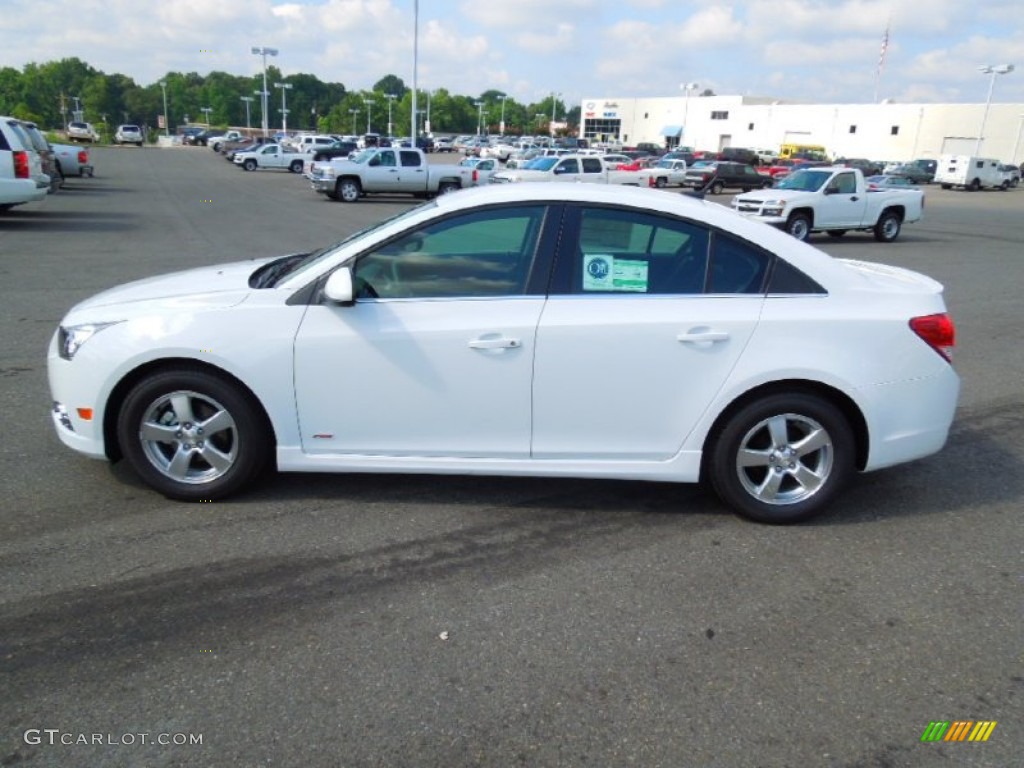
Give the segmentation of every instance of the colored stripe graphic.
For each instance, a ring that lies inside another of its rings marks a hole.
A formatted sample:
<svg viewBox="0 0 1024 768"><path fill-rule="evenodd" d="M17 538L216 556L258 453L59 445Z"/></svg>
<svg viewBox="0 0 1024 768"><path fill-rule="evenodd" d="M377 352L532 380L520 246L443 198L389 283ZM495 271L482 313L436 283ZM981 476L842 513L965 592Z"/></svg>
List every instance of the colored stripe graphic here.
<svg viewBox="0 0 1024 768"><path fill-rule="evenodd" d="M944 741L963 741L967 736L970 729L973 725L973 721L954 721L951 727L945 736Z"/></svg>
<svg viewBox="0 0 1024 768"><path fill-rule="evenodd" d="M997 723L996 721L980 721L971 733L969 737L969 741L987 741L995 727Z"/></svg>
<svg viewBox="0 0 1024 768"><path fill-rule="evenodd" d="M950 725L949 721L931 721L920 738L921 742L929 742L940 741L945 734Z"/></svg>

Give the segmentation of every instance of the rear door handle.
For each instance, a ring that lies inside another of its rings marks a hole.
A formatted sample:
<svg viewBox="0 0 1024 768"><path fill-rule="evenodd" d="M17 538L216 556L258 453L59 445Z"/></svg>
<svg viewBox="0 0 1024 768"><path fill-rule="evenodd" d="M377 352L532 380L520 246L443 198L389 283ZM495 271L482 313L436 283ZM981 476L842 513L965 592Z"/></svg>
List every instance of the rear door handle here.
<svg viewBox="0 0 1024 768"><path fill-rule="evenodd" d="M716 342L729 340L729 332L706 330L708 331L698 331L678 334L676 338L678 342L687 343Z"/></svg>

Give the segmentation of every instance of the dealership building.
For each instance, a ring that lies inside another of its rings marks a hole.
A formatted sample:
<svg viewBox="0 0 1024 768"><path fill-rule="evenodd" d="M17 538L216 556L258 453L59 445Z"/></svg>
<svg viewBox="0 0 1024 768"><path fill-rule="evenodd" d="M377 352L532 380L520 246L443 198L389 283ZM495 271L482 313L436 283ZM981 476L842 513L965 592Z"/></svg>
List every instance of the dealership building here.
<svg viewBox="0 0 1024 768"><path fill-rule="evenodd" d="M783 144L823 145L831 157L859 157L877 160L901 160L917 158L936 158L942 154L967 154L998 159L1002 162L1018 164L1024 159L1021 134L1024 129L1024 103L901 104L897 103L812 104L788 102L767 97L690 95L658 98L584 98L581 103L581 136L595 140L617 140L630 146L645 141L668 146L688 146L698 150L718 150L727 146L777 150Z"/></svg>

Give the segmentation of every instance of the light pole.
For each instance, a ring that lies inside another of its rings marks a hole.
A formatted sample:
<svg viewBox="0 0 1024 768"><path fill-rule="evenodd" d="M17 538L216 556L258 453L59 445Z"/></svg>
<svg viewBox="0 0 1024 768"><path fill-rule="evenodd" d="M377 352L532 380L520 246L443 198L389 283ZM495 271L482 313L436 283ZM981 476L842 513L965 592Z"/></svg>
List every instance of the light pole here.
<svg viewBox="0 0 1024 768"><path fill-rule="evenodd" d="M206 118L206 123L209 128L210 125L210 115L213 110L209 107L199 108L204 114Z"/></svg>
<svg viewBox="0 0 1024 768"><path fill-rule="evenodd" d="M508 95L503 94L499 97L501 101L501 115L500 119L499 130L500 134L505 135L505 104L508 98Z"/></svg>
<svg viewBox="0 0 1024 768"><path fill-rule="evenodd" d="M169 128L168 109L166 88L167 84L166 81L162 81L158 82L162 89L163 93L164 113L163 117L164 121L165 136L169 135Z"/></svg>
<svg viewBox="0 0 1024 768"><path fill-rule="evenodd" d="M352 132L355 136L357 129L356 124L358 113L359 115L360 109L358 108L350 108L349 111L353 117Z"/></svg>
<svg viewBox="0 0 1024 768"><path fill-rule="evenodd" d="M688 122L688 103L691 90L695 90L699 88L699 84L695 82L688 82L680 85L680 88L685 91L684 107L683 130L683 138L689 141L687 120Z"/></svg>
<svg viewBox="0 0 1024 768"><path fill-rule="evenodd" d="M288 112L286 102L286 92L294 87L289 83L275 83L273 87L280 89L282 94L282 106L281 110L282 116L282 133L287 134L287 118Z"/></svg>
<svg viewBox="0 0 1024 768"><path fill-rule="evenodd" d="M483 109L484 101L475 101L474 104L478 109L478 129L477 134L478 136L482 135Z"/></svg>
<svg viewBox="0 0 1024 768"><path fill-rule="evenodd" d="M413 69L411 99L411 136L415 139L417 132L417 102L418 80L418 11L419 4L418 0L414 0L414 22Z"/></svg>
<svg viewBox="0 0 1024 768"><path fill-rule="evenodd" d="M267 134L267 116L266 112L267 108L266 91L253 91L255 96L261 96L261 122L264 138Z"/></svg>
<svg viewBox="0 0 1024 768"><path fill-rule="evenodd" d="M366 132L369 134L371 131L372 105L376 102L372 99L364 99L363 101L367 108L367 127Z"/></svg>
<svg viewBox="0 0 1024 768"><path fill-rule="evenodd" d="M1001 64L999 65L987 65L979 67L979 71L985 74L990 74L991 78L981 124L975 150L975 155L979 155L981 151L981 147L984 136L985 126L994 88L996 75L1007 74L1015 70L1014 64Z"/></svg>
<svg viewBox="0 0 1024 768"><path fill-rule="evenodd" d="M245 102L246 116L246 125L247 129L251 129L251 121L250 104L254 101L254 97L250 96L243 96L239 99Z"/></svg>
<svg viewBox="0 0 1024 768"><path fill-rule="evenodd" d="M262 56L263 83L262 92L262 133L265 138L268 134L268 107L267 103L268 91L266 72L266 56L278 56L279 50L265 46L253 46L250 53Z"/></svg>
<svg viewBox="0 0 1024 768"><path fill-rule="evenodd" d="M389 136L393 135L392 110L394 101L397 97L397 94L384 94L388 102L388 126L387 131Z"/></svg>
<svg viewBox="0 0 1024 768"><path fill-rule="evenodd" d="M431 110L431 103L432 93L429 89L426 91L427 95L427 107L425 115L424 132L428 135L432 135L431 116L430 118Z"/></svg>
<svg viewBox="0 0 1024 768"><path fill-rule="evenodd" d="M552 92L552 113L551 122L549 126L549 131L552 136L554 136L554 125L556 117L556 107L557 103L556 96L555 92Z"/></svg>

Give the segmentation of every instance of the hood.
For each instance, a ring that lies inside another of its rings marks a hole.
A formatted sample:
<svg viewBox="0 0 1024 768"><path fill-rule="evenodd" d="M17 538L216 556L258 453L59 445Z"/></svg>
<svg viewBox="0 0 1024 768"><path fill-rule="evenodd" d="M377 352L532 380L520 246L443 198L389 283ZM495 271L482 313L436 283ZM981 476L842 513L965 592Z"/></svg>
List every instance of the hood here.
<svg viewBox="0 0 1024 768"><path fill-rule="evenodd" d="M248 281L250 275L260 266L277 257L198 268L139 280L109 289L79 303L69 312L69 316L88 315L82 320L89 321L102 319L96 315L123 317L137 314L146 302L159 301L165 306L174 305L187 309L228 307L240 303L251 291Z"/></svg>

